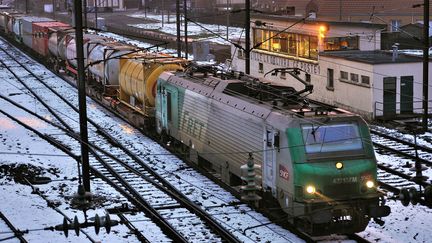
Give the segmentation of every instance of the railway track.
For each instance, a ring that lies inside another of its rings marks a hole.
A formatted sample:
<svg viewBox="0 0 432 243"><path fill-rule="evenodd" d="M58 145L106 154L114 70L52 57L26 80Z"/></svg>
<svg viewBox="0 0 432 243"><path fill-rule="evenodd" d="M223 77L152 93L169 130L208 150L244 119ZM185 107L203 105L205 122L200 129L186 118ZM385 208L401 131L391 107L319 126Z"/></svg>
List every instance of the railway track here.
<svg viewBox="0 0 432 243"><path fill-rule="evenodd" d="M4 241L9 240L16 238L21 242L19 243L26 243L28 242L23 236L24 233L16 228L8 218L0 211L0 218L9 228L13 233L13 235L5 238L0 239L0 241Z"/></svg>
<svg viewBox="0 0 432 243"><path fill-rule="evenodd" d="M431 186L431 183L426 180L420 180L415 177L415 171L413 171L415 167L415 160L422 164L423 170L426 170L426 173L429 173L432 162L432 149L428 147L420 145L416 145L409 141L383 133L375 129L371 129L371 132L373 144L376 148L378 153L385 155L390 155L396 158L395 161L390 163L378 162L378 169L384 172L383 178L392 178L386 175L386 173L396 176L397 187L401 188L407 186L419 185L424 187ZM418 156L416 156L416 147L417 149ZM402 182L398 180L404 180L407 182Z"/></svg>
<svg viewBox="0 0 432 243"><path fill-rule="evenodd" d="M226 211L226 207L240 215L247 206L239 204L230 207L230 201L226 202L214 197L210 200L204 198L209 197L216 186L209 183L201 188L186 183L178 178L178 173L185 174L193 173L189 167L177 168L175 173L166 170L161 164L168 165L167 161L163 161L160 157L151 154L151 150L134 145L115 135L120 132L113 128L106 129L104 122L100 120L96 122L89 118L89 145L91 149L91 165L92 173L106 181L128 198L133 203L155 221L171 239L181 242L219 241L238 242L238 230L231 225L221 225L212 215ZM72 104L67 100L75 100L72 94L59 94L37 75L32 72L24 63L17 60L6 50L7 46L3 44L1 48L0 58L8 62L1 61L2 66L10 71L13 75L24 87L25 92L31 92L32 95L54 119L41 116L3 96L3 100L26 113L31 115L49 125L54 135L43 134L15 118L2 109L2 113L28 129L34 132L74 158L78 160L77 151L79 139L76 134L78 130L76 102ZM44 97L49 97L51 104L44 104ZM246 236L239 234L243 241L252 240ZM167 153L164 159L173 160L173 156ZM153 163L154 169L147 165ZM53 109L52 103L56 104ZM174 187L173 183L179 187ZM164 175L163 179L160 174Z"/></svg>
<svg viewBox="0 0 432 243"><path fill-rule="evenodd" d="M417 188L431 188L432 184L427 177L416 177L415 164L416 161L421 164L422 170L429 174L432 166L432 149L426 146L419 145L407 140L400 138L404 136L397 137L386 134L375 129L371 129L372 140L374 145L379 153L385 155L390 155L393 157L392 162L382 163L384 162L378 162L378 178L380 187L393 193L398 198L402 200L404 204L408 204L415 196L414 202L426 206L431 206L431 202L426 200L426 198L417 197L410 193L410 189L417 192Z"/></svg>
<svg viewBox="0 0 432 243"><path fill-rule="evenodd" d="M114 185L121 185L121 188L130 193L130 198L135 198L135 202L139 207L156 220L161 228L165 229L165 233L174 240L179 242L198 241L219 241L238 242L237 238L211 218L212 217L186 199L184 195L175 189L155 172L144 164L136 155L121 145L112 137L108 134L95 122L89 119L89 123L93 126L89 128L89 144L92 150L93 155L90 160L90 164L94 173L97 172L102 175ZM47 104L43 100L29 85L27 82L33 81L27 76L30 75L35 79L45 86L43 82L35 75L22 65L13 66L9 66L4 61L0 61L3 66L13 73L16 79L34 96L63 126L53 123L49 124L56 127L66 134L72 133L69 136L74 139L79 139L72 134L79 131L78 127L73 127L68 123L67 119L71 120L71 117L62 118L66 112L69 114L73 111L78 114L76 107L51 89L50 91L70 107L68 110L63 110L61 115ZM176 219L171 215L182 215L181 218ZM62 141L58 137L56 141ZM70 147L76 147L76 145L70 145ZM14 59L10 54L9 58ZM23 77L28 77L25 81ZM6 54L4 49L1 50ZM15 60L18 65L20 63Z"/></svg>
<svg viewBox="0 0 432 243"><path fill-rule="evenodd" d="M383 133L375 129L371 129L371 133L373 142L376 147L385 151L413 160L417 160L423 164L428 166L432 166L432 148L420 145L416 145L412 142L396 137ZM418 158L416 155L416 147L418 152Z"/></svg>

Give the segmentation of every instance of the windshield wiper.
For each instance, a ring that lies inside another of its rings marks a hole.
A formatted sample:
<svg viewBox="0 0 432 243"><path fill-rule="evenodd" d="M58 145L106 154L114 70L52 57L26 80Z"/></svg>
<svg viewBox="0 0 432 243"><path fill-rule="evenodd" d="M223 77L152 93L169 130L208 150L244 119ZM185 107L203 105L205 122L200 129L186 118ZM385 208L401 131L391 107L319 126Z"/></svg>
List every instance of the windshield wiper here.
<svg viewBox="0 0 432 243"><path fill-rule="evenodd" d="M316 142L316 138L315 134L316 132L321 126L326 124L326 123L331 119L327 117L321 124L320 123L316 129L315 130L313 122L312 124L312 129L311 134L313 135L314 139L315 143Z"/></svg>

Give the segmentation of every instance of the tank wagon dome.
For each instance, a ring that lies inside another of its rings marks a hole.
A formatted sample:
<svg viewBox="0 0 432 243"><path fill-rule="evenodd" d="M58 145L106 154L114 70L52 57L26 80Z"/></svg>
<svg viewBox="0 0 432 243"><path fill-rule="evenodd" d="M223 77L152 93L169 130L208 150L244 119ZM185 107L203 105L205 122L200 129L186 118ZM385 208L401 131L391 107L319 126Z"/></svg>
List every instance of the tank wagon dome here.
<svg viewBox="0 0 432 243"><path fill-rule="evenodd" d="M146 106L154 107L155 101L157 80L164 71L170 71L183 70L183 65L186 61L186 60L173 57L165 54L145 52L137 53L126 55L120 59L120 72L119 76L120 86L120 99L129 103L131 98Z"/></svg>

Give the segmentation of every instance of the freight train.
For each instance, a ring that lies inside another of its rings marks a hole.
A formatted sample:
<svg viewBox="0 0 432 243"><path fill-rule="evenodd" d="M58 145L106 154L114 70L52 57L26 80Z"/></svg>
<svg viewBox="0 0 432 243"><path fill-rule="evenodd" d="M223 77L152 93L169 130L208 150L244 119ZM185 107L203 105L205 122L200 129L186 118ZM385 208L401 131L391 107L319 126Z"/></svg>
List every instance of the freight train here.
<svg viewBox="0 0 432 243"><path fill-rule="evenodd" d="M190 160L220 175L222 181L237 188L243 183L244 165L249 163L249 169L255 168L257 184L252 190L257 190L260 197L273 198L287 214L287 220L312 235L325 235L335 233L350 233L363 231L372 218L378 221L390 213L389 207L384 205L383 194L377 189L377 165L367 124L359 116L334 108L330 108L304 98L304 93L311 92L312 86L305 83L305 90L297 91L290 87L279 87L240 73L215 71L193 65L188 61L163 54L143 51L133 46L96 35L84 34L84 48L88 93L129 119L132 123L150 131L154 129L160 137L171 141L172 146L179 148L189 156ZM70 26L50 19L25 16L21 14L2 13L0 17L0 27L4 34L30 49L55 70L64 70L72 75L76 74L75 34ZM301 81L298 75L299 70L286 70L293 78ZM249 170L249 182L255 172Z"/></svg>

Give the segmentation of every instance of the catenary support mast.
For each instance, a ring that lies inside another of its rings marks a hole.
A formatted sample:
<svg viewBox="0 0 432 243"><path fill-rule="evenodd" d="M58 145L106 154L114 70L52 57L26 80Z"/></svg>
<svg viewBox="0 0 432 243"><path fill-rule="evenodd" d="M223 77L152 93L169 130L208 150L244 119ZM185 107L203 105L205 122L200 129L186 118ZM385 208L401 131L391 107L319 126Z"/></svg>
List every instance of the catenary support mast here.
<svg viewBox="0 0 432 243"><path fill-rule="evenodd" d="M246 0L245 3L245 47L245 72L246 74L250 74L250 51L251 53L250 46L250 0Z"/></svg>
<svg viewBox="0 0 432 243"><path fill-rule="evenodd" d="M424 111L422 125L424 131L426 132L428 128L428 93L429 86L428 82L429 70L429 0L424 0L424 21L423 38L424 42L423 51L423 113Z"/></svg>
<svg viewBox="0 0 432 243"><path fill-rule="evenodd" d="M78 85L79 107L80 132L81 146L82 173L83 179L83 184L85 191L90 192L89 152L88 144L87 121L86 100L85 85L84 74L85 70L84 65L83 37L83 31L82 6L82 0L74 0L75 14L75 24L76 46L77 69L78 75Z"/></svg>

